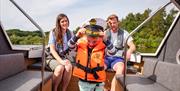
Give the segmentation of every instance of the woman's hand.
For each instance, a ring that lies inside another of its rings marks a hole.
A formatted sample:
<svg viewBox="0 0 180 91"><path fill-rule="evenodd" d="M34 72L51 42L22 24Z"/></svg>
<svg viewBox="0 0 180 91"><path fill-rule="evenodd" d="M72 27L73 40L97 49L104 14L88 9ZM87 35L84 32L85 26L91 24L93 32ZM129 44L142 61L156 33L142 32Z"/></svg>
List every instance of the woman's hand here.
<svg viewBox="0 0 180 91"><path fill-rule="evenodd" d="M66 59L65 60L61 60L60 63L65 66L66 65L70 64L70 61Z"/></svg>

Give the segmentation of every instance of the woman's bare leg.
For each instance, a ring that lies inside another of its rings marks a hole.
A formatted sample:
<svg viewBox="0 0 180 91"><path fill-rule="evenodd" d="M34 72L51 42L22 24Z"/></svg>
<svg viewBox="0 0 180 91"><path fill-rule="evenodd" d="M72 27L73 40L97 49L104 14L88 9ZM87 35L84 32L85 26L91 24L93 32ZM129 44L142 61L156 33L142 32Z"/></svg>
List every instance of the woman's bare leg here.
<svg viewBox="0 0 180 91"><path fill-rule="evenodd" d="M63 65L59 65L55 68L53 76L53 91L57 91L57 89L62 79L63 72L65 68L64 67Z"/></svg>
<svg viewBox="0 0 180 91"><path fill-rule="evenodd" d="M68 85L71 78L72 70L72 66L73 65L69 64L65 66L65 68L62 81L62 91L66 91Z"/></svg>

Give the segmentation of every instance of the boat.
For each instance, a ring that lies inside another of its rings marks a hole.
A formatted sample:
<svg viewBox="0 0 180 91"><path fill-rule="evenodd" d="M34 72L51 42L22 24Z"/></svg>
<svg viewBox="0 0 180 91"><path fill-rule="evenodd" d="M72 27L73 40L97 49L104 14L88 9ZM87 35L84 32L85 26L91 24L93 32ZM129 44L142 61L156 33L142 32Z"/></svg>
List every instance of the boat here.
<svg viewBox="0 0 180 91"><path fill-rule="evenodd" d="M150 21L153 16L162 9L172 3L177 7L178 11L176 16L168 30L164 38L155 53L143 53L137 54L135 58L140 57L136 61L140 59L140 61L134 63L141 71L140 73L136 73L130 72L127 66L127 61L125 61L125 71L123 75L115 75L115 72L111 70L106 70L107 79L105 83L105 88L104 86L105 91L110 91L110 87L112 79L114 76L117 78L116 83L116 91L179 91L180 89L180 44L180 0L172 0L166 4L156 11L143 22L135 29L129 34L132 35L138 31L146 22ZM45 50L46 46L43 39L43 45L38 46L28 46L30 45L21 46L13 45L10 40L6 32L3 27L0 19L0 78L0 90L3 91L52 91L52 72L45 67ZM38 24L20 7L18 5L14 0L9 0L36 26L40 30L43 36L41 37L44 39L45 35L44 32ZM79 91L78 84L78 78L72 76L71 80L68 87L67 91ZM124 50L127 51L127 46L125 46Z"/></svg>

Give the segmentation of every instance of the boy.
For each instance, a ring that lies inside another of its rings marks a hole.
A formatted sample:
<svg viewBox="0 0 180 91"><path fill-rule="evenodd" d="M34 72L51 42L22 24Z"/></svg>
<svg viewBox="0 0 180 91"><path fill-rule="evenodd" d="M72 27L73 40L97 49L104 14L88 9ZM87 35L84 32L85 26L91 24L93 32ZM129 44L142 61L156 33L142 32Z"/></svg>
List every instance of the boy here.
<svg viewBox="0 0 180 91"><path fill-rule="evenodd" d="M106 27L106 21L102 20L104 19L97 18L93 18L84 25L84 27L79 29L79 30L73 38L72 37L68 44L71 50L76 49L77 51L76 59L76 63L75 67L73 71L73 75L79 78L79 85L80 91L103 91L104 83L102 83L106 80L106 76L104 66L104 62L105 50L107 46L107 53L108 55L112 55L115 54L116 50L115 49L109 40L108 41L105 35L104 37L104 33L103 31Z"/></svg>

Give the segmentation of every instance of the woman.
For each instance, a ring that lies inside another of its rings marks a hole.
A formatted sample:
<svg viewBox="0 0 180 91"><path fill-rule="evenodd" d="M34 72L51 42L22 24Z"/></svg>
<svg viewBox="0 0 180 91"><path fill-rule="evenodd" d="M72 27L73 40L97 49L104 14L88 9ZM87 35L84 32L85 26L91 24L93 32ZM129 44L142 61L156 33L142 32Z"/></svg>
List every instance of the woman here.
<svg viewBox="0 0 180 91"><path fill-rule="evenodd" d="M52 53L53 59L49 60L47 60L47 63L48 65L54 73L53 76L53 91L57 91L59 83L60 84L61 84L62 91L66 91L68 85L71 77L72 71L72 66L70 60L68 60L66 54L67 56L68 48L68 41L72 36L72 34L68 28L69 26L69 21L68 17L64 14L59 14L57 17L56 22L56 26L51 32L50 30L49 40L48 44L49 44L51 55Z"/></svg>

